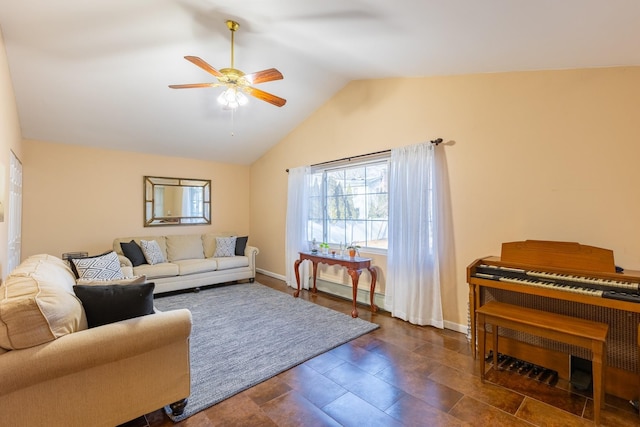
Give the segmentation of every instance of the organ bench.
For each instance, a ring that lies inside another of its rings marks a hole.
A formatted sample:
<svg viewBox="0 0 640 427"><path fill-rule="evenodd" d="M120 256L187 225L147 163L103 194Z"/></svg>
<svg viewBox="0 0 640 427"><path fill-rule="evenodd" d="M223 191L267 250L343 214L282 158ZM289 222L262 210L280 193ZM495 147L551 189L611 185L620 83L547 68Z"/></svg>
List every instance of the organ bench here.
<svg viewBox="0 0 640 427"><path fill-rule="evenodd" d="M609 325L603 323L516 306L495 301L491 301L480 307L476 311L479 335L478 342L480 358L484 359L486 348L486 324L492 325L492 333L493 365L496 370L498 366L498 329L502 327L585 348L591 351L593 372L594 423L599 426L600 418L600 410L604 405L604 374L606 367L606 341ZM485 376L485 362L481 359L481 377L484 382Z"/></svg>

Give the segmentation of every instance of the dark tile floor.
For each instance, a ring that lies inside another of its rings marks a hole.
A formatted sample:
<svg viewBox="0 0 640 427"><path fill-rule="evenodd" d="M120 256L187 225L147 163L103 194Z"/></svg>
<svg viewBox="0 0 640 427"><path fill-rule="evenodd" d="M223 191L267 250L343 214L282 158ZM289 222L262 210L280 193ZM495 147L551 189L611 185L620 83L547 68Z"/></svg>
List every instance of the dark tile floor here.
<svg viewBox="0 0 640 427"><path fill-rule="evenodd" d="M169 426L193 427L222 426L493 426L570 426L593 425L593 402L590 397L571 391L569 384L561 380L553 387L510 371L488 371L488 382L480 382L478 361L473 360L465 335L447 330L416 326L391 317L388 313L373 314L365 307L360 307L360 317L381 325L379 329L308 361L191 417L175 425L159 410L128 424L132 426L164 427ZM601 424L607 426L640 426L640 419L629 403L607 395L607 405L601 414ZM313 302L349 314L352 303L320 292L316 297L304 290L302 297ZM283 282L260 274L258 282L284 292L293 293Z"/></svg>

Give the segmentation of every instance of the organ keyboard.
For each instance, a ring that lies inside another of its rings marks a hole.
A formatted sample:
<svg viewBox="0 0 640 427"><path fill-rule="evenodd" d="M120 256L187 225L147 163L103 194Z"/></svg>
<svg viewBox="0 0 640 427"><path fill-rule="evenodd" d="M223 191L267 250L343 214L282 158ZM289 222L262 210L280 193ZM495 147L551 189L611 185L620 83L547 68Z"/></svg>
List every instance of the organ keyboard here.
<svg viewBox="0 0 640 427"><path fill-rule="evenodd" d="M475 310L487 301L496 300L532 308L608 323L610 328L608 347L611 377L622 384L613 387L609 384L607 391L625 399L637 399L638 365L638 325L640 321L640 271L616 272L612 251L605 249L568 242L528 241L503 243L500 257L491 256L475 260L467 269L467 281L469 285L471 340L475 357L476 333ZM541 343L554 351L553 344Z"/></svg>
<svg viewBox="0 0 640 427"><path fill-rule="evenodd" d="M571 274L565 274L505 267L483 264L479 264L476 268L474 277L505 282L550 289L604 298L635 302L640 302L640 284L626 281L579 276Z"/></svg>

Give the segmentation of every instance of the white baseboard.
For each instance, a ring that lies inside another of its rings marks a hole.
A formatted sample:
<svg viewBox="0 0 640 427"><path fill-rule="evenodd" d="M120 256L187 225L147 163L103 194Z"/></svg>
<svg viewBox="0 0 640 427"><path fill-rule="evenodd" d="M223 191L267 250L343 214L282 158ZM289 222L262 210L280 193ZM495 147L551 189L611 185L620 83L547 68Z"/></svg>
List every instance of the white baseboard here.
<svg viewBox="0 0 640 427"><path fill-rule="evenodd" d="M353 287L320 279L317 279L316 284L317 288L322 291L350 300L352 299L352 288ZM359 288L357 292L357 302L361 303L368 306L370 305L370 291L368 290ZM385 306L385 295L377 293L374 293L374 302L380 309L388 311Z"/></svg>
<svg viewBox="0 0 640 427"><path fill-rule="evenodd" d="M445 320L444 323L444 328L447 329L451 330L467 335L468 331L468 327L467 325L459 324Z"/></svg>
<svg viewBox="0 0 640 427"><path fill-rule="evenodd" d="M317 279L316 285L319 290L350 300L352 297L352 288L346 285L332 282L321 279ZM459 324L444 320L444 328L465 334L465 336L468 332L468 325ZM357 301L368 306L370 303L369 296L371 291L364 289L358 289ZM377 293L374 294L374 302L380 309L388 311L385 307L385 295ZM256 268L256 271L267 276L275 278L286 282L286 277L263 269Z"/></svg>
<svg viewBox="0 0 640 427"><path fill-rule="evenodd" d="M352 287L328 281L318 278L316 282L317 288L322 291L351 300L352 294ZM363 289L358 289L357 301L368 306L370 302L369 299L370 291ZM286 282L286 277L263 269L256 268L256 272L281 280ZM374 300L375 304L380 308L384 310L385 309L384 302L385 295L376 293Z"/></svg>
<svg viewBox="0 0 640 427"><path fill-rule="evenodd" d="M286 282L286 276L285 276L268 271L264 270L265 269L256 268L256 272L263 274L267 276L275 278Z"/></svg>

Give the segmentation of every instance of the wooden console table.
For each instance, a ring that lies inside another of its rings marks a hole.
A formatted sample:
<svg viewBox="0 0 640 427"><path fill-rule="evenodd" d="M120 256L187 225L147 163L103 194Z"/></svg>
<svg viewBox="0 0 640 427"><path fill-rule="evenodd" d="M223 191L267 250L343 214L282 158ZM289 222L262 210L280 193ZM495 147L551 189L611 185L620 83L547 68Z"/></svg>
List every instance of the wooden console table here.
<svg viewBox="0 0 640 427"><path fill-rule="evenodd" d="M317 265L320 263L331 265L339 265L347 268L348 273L352 280L353 296L353 308L351 314L353 318L358 317L358 311L356 305L359 277L363 269L367 269L371 275L370 298L371 311L375 313L379 309L374 303L374 294L377 275L376 270L372 267L370 258L341 256L325 255L318 253L300 252L300 258L294 262L294 269L297 285L297 289L294 293L294 297L298 297L300 292L300 279L299 266L302 261L307 260L311 261L313 266L313 285L312 292L317 293L316 283Z"/></svg>

